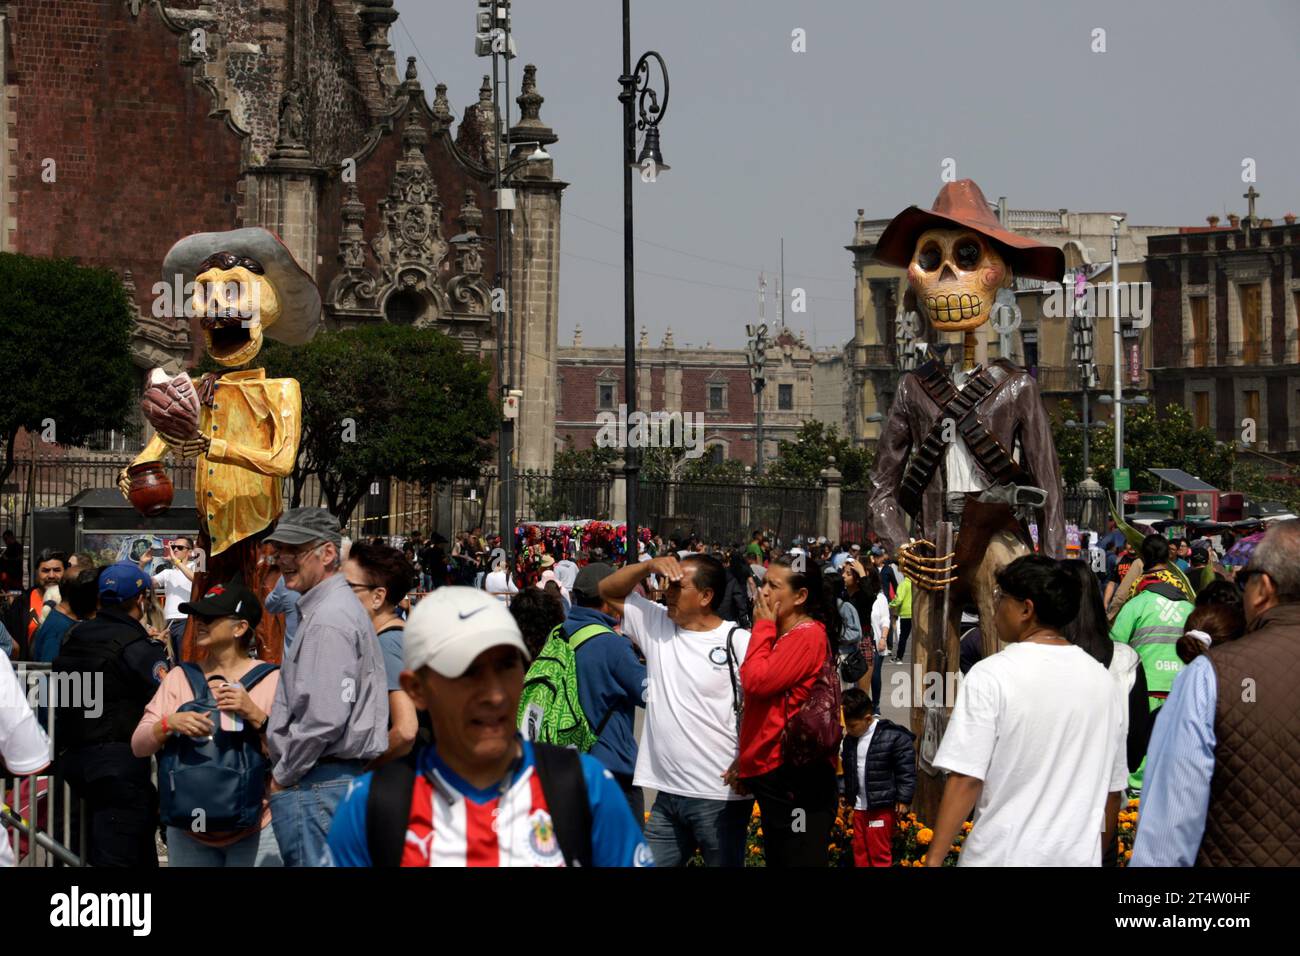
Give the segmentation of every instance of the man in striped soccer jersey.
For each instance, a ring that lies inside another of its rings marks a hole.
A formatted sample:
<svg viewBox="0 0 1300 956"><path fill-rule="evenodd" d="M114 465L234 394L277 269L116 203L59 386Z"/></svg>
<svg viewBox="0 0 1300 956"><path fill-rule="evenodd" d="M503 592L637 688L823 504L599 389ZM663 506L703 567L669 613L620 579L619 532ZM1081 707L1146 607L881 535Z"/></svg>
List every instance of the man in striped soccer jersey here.
<svg viewBox="0 0 1300 956"><path fill-rule="evenodd" d="M518 732L516 717L528 656L520 631L505 605L482 591L452 585L436 591L417 604L405 628L401 685L419 709L429 712L435 742L356 780L334 816L324 864L334 866L649 866L652 858L618 784L597 760L574 751L526 741Z"/></svg>

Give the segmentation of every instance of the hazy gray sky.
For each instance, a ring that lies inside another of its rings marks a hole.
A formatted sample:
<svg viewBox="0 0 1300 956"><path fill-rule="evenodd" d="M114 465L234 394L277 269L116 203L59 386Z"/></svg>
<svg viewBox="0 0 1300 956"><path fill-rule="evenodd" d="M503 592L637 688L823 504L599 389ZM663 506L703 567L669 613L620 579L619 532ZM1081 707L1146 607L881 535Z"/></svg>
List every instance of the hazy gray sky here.
<svg viewBox="0 0 1300 956"><path fill-rule="evenodd" d="M767 315L772 318L780 237L785 237L786 287L807 290L807 313L787 315L787 324L818 346L840 345L852 335L851 229L859 206L869 218L888 218L913 202L928 208L940 187L941 160L954 157L958 177L973 177L991 201L1004 194L1012 207L1128 212L1130 223L1203 225L1206 214L1246 211L1240 165L1246 156L1257 161L1260 216L1277 218L1300 207L1300 132L1296 104L1300 3L1293 0L1098 0L1077 4L998 0L989 3L846 0L633 0L633 59L653 48L667 60L672 94L660 131L668 170L653 184L636 183L637 319L656 346L669 325L678 344L739 346L756 311L758 270L769 272ZM621 4L616 0L514 0L513 30L520 55L512 67L512 99L525 63L537 63L543 120L556 130L555 175L571 184L563 196L560 342L567 345L581 323L585 344L622 344L621 46ZM445 81L458 120L491 63L473 56L474 0L400 0L393 36L401 61L418 50L424 89ZM806 53L791 51L794 29L806 31ZM1106 53L1092 52L1095 28L1105 29Z"/></svg>

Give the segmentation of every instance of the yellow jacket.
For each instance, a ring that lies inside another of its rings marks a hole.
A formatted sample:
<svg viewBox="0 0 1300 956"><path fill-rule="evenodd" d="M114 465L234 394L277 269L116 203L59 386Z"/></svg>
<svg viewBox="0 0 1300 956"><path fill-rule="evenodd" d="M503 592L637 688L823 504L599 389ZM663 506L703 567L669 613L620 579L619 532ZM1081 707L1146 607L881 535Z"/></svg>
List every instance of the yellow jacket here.
<svg viewBox="0 0 1300 956"><path fill-rule="evenodd" d="M271 525L282 512L281 479L291 474L297 458L301 429L301 391L295 379L267 379L262 368L226 373L217 382L212 406L200 407L200 431L212 440L208 454L197 457L195 491L200 523L208 532L212 556ZM171 448L156 434L134 462L160 461Z"/></svg>

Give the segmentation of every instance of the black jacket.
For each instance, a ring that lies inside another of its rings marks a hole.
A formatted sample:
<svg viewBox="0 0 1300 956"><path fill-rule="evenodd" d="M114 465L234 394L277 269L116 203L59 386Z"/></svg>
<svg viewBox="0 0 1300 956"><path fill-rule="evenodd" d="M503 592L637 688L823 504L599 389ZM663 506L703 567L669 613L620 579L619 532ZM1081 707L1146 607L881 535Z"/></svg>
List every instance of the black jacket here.
<svg viewBox="0 0 1300 956"><path fill-rule="evenodd" d="M867 804L870 809L884 809L899 803L910 804L913 798L916 782L916 754L914 744L915 738L911 731L887 719L877 718L867 757ZM857 752L859 737L846 734L843 740L841 757L844 777L844 798L851 806L856 802L859 786L858 779Z"/></svg>
<svg viewBox="0 0 1300 956"><path fill-rule="evenodd" d="M748 594L747 587L728 572L727 577L727 583L722 602L719 607L717 613L723 620L738 624L742 627L748 629L752 626L751 611Z"/></svg>

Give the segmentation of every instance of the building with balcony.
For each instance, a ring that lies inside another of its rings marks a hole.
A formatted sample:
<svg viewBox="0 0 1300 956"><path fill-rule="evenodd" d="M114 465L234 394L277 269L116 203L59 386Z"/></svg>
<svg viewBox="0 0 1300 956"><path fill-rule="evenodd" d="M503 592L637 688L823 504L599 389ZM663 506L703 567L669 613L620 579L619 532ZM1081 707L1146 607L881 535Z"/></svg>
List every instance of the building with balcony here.
<svg viewBox="0 0 1300 956"><path fill-rule="evenodd" d="M1256 191L1248 190L1249 211L1244 218L1233 213L1222 226L1218 217L1208 217L1208 226L1182 229L1173 234L1150 238L1146 266L1153 290L1153 375L1158 403L1185 404L1198 425L1214 428L1219 441L1235 443L1237 447L1300 461L1300 226L1289 212L1281 222L1255 216Z"/></svg>

